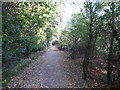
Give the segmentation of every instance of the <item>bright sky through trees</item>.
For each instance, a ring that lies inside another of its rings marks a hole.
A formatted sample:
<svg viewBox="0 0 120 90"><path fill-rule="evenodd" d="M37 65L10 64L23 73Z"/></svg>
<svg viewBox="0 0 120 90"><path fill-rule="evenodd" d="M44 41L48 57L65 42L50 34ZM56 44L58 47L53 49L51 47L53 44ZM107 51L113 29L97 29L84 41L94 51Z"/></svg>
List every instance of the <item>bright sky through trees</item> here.
<svg viewBox="0 0 120 90"><path fill-rule="evenodd" d="M59 7L59 8L62 13L63 16L61 25L62 25L63 28L65 28L67 24L67 22L71 19L71 15L75 13L77 13L81 10L79 9L82 8L82 3L86 0L67 0L63 3L65 4ZM79 4L79 6L77 5L75 4Z"/></svg>

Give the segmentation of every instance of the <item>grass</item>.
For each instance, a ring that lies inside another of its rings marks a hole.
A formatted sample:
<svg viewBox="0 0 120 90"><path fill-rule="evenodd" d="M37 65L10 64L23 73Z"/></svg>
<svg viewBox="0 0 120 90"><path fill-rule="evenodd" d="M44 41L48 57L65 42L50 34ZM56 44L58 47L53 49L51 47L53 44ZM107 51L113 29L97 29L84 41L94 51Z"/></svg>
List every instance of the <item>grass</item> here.
<svg viewBox="0 0 120 90"><path fill-rule="evenodd" d="M29 67L30 64L35 61L38 57L39 56L44 54L45 52L45 50L41 51L38 51L30 54L26 59L22 59L19 61L15 61L10 64L5 64L2 68L2 87L7 87L9 82L12 81L10 80L22 73L25 68Z"/></svg>

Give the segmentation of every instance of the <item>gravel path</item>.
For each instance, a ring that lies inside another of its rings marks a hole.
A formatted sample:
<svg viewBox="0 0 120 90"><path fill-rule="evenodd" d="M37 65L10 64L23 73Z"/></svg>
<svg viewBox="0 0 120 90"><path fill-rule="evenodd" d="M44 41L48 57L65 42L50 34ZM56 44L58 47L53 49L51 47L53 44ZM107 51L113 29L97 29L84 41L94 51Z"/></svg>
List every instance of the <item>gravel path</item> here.
<svg viewBox="0 0 120 90"><path fill-rule="evenodd" d="M41 56L33 63L26 69L25 69L23 73L15 78L9 83L9 87L14 88L82 88L88 87L87 88L95 87L99 88L100 87L105 87L107 86L103 84L99 82L99 83L95 80L83 80L82 77L82 59L74 60L68 60L64 57L66 57L66 53L57 49L55 46L51 46L43 56Z"/></svg>
<svg viewBox="0 0 120 90"><path fill-rule="evenodd" d="M64 88L68 87L67 84L66 77L64 71L61 66L61 62L64 56L63 52L58 50L55 46L51 46L50 49L48 49L46 53L41 57L39 57L37 61L31 65L30 66L30 67L25 70L24 71L21 75L13 79L11 83L10 82L9 87L16 88Z"/></svg>

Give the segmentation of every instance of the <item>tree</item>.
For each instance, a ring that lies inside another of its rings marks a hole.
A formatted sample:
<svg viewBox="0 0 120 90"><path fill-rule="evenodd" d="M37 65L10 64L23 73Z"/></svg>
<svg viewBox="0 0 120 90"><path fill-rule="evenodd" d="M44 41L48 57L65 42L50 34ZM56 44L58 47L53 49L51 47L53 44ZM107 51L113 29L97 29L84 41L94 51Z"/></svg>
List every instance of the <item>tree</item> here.
<svg viewBox="0 0 120 90"><path fill-rule="evenodd" d="M88 1L90 2L85 2L84 5L85 5L84 8L85 6L86 18L90 19L89 20L89 24L88 31L89 29L88 36L88 41L87 42L86 51L83 63L83 68L84 78L88 77L91 78L90 73L88 69L89 64L89 60L93 58L94 55L93 54L95 46L95 44L97 36L96 33L98 31L92 28L95 27L94 25L97 20L99 16L97 15L98 13L98 11L99 13L104 6L103 3L96 2L92 2Z"/></svg>
<svg viewBox="0 0 120 90"><path fill-rule="evenodd" d="M107 60L107 76L108 84L111 85L113 84L112 77L112 70L114 57L118 57L115 59L117 59L120 60L118 59L120 54L119 51L114 51L113 49L116 49L114 47L115 43L114 45L114 38L116 40L118 44L116 48L120 49L119 48L120 44L120 37L119 39L120 34L118 28L119 30L119 27L116 23L118 22L118 18L120 13L119 10L120 8L118 2L112 2L108 3L108 5L110 9L105 9L104 11L106 12L104 16L106 16L106 18L105 18L107 21L108 22L107 25L111 30L110 44L109 48L109 52ZM113 55L113 51L115 53L116 52L118 52L117 53Z"/></svg>
<svg viewBox="0 0 120 90"><path fill-rule="evenodd" d="M57 4L52 4L48 2L5 2L1 5L3 6L2 9L3 16L2 14L3 25L2 23L3 31L3 43L2 41L3 49L3 62L10 62L14 60L18 60L15 58L18 58L22 56L26 56L30 54L31 52L41 50L45 48L47 44L46 39L48 39L48 35L49 33L49 38L51 38L53 32L51 26L53 26L51 22L56 18L57 18L58 14L57 8Z"/></svg>

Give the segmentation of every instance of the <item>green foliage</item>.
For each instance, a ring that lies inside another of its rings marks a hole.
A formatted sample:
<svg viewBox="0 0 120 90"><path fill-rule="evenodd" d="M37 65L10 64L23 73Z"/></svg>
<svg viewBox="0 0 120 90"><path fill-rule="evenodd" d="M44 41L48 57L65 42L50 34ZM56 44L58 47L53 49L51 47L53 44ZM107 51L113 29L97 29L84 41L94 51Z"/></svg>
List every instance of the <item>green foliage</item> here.
<svg viewBox="0 0 120 90"><path fill-rule="evenodd" d="M59 12L57 10L57 3L53 4L46 2L3 2L2 5L2 28L2 57L3 69L2 67L3 73L3 86L6 86L7 84L11 79L11 77L13 77L17 75L31 63L31 61L22 61L23 58L28 58L35 59L40 55L38 54L35 55L36 52L44 50L47 47L47 45L48 47L52 37L55 24L56 23L53 23L58 16ZM14 68L17 68L14 73ZM33 56L30 55L32 54Z"/></svg>
<svg viewBox="0 0 120 90"><path fill-rule="evenodd" d="M68 45L69 47L69 42L68 35L69 31L63 31L61 34L59 44L59 46L60 44L59 49L67 49Z"/></svg>
<svg viewBox="0 0 120 90"><path fill-rule="evenodd" d="M56 18L58 11L56 11L56 9L57 5L48 3L48 2L11 2L6 2L2 4L3 8L3 12L2 10L3 16L2 14L3 26L3 43L2 41L3 49L3 63L6 62L8 62L14 59L17 60L17 58L23 55L27 55L33 51L42 50L47 46L48 46L52 36L52 28L53 26L51 22Z"/></svg>
<svg viewBox="0 0 120 90"><path fill-rule="evenodd" d="M84 7L85 8L81 9L81 13L75 14L73 16L70 22L69 23L67 30L67 34L66 32L66 28L65 31L64 29L60 37L60 46L63 50L64 48L69 50L69 53L68 58L74 59L77 56L75 55L79 56L81 55L83 59L83 73L84 79L89 78L91 78L91 71L89 65L92 64L94 65L95 63L93 59L94 59L97 61L98 58L100 58L106 62L104 62L107 66L107 81L109 85L117 85L114 83L115 76L114 78L115 73L112 72L116 72L118 76L119 74L120 69L119 71L120 53L120 20L119 22L120 14L120 2L108 2L108 3L93 1L94 2L89 1L85 1L83 5ZM116 64L116 60L117 62L119 64ZM119 76L116 77L119 78ZM115 68L116 70L113 69Z"/></svg>
<svg viewBox="0 0 120 90"><path fill-rule="evenodd" d="M114 58L119 52L119 40L118 38L120 34L119 29L120 28L118 24L119 22L118 17L119 19L119 6L118 2L111 2L107 3L101 2L85 2L83 5L84 7L81 12L77 14L73 14L71 21L68 23L68 27L67 30L64 30L61 35L60 38L60 44L61 48L66 48L66 49L74 47L74 49L77 48L77 49L82 48L85 50L85 49L87 46L88 41L89 37L89 34L92 33L92 41L91 43L93 47L94 47L97 52L96 54L99 55L99 53L104 52L102 53L106 53L102 55L106 58L108 57L110 45L110 41L112 30L110 23L112 23L114 17L115 21L114 19L114 27L116 28L116 32L115 39L113 45ZM92 24L92 32L89 31L90 27L89 28L90 23ZM90 18L93 20L92 23L91 22Z"/></svg>
<svg viewBox="0 0 120 90"><path fill-rule="evenodd" d="M74 45L75 47L79 47L80 44L81 46L85 44L86 44L87 35L88 31L87 32L86 24L87 20L84 20L82 16L80 15L82 14L74 14L70 22L69 21L69 25L67 29L68 30L63 31L60 38L60 44L61 48L65 48L68 49Z"/></svg>

